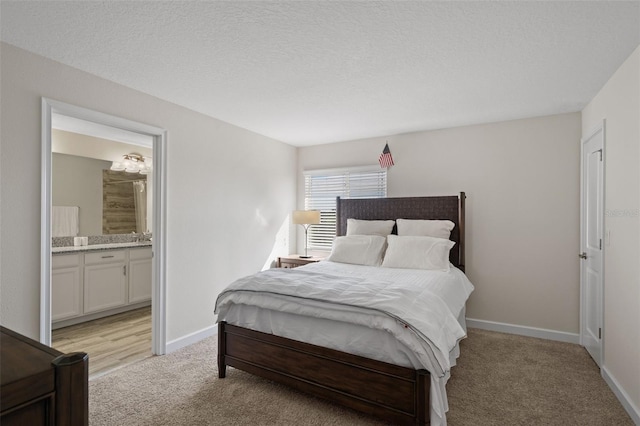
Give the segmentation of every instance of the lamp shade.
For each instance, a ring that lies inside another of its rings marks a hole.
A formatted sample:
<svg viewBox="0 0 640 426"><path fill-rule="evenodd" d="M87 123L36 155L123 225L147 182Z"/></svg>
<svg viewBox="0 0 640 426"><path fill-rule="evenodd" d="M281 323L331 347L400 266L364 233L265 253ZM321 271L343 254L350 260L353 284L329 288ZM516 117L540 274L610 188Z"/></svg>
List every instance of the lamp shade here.
<svg viewBox="0 0 640 426"><path fill-rule="evenodd" d="M297 210L292 212L292 224L320 224L320 211L312 210Z"/></svg>

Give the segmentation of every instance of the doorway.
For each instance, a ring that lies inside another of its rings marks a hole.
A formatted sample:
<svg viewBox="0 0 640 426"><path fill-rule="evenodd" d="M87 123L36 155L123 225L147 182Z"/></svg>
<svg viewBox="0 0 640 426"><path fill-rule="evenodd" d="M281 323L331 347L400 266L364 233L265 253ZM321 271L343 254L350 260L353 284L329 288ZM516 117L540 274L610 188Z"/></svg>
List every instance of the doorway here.
<svg viewBox="0 0 640 426"><path fill-rule="evenodd" d="M579 255L581 262L580 266L581 288L581 322L580 341L599 367L603 362L604 275L603 267L604 235L604 161L605 125L604 120L601 125L587 137L582 138L581 157L581 251Z"/></svg>
<svg viewBox="0 0 640 426"><path fill-rule="evenodd" d="M52 232L52 119L59 116L83 122L88 125L108 128L117 131L141 135L150 138L153 151L152 170L149 176L153 181L152 194L152 232L153 244L151 264L152 289L151 294L151 353L159 356L166 352L166 289L165 256L166 250L165 235L166 199L165 195L166 181L165 175L166 167L165 153L166 149L166 131L163 129L52 100L42 98L42 126L41 239L41 283L40 342L50 346L52 342L51 278L52 264L51 250Z"/></svg>

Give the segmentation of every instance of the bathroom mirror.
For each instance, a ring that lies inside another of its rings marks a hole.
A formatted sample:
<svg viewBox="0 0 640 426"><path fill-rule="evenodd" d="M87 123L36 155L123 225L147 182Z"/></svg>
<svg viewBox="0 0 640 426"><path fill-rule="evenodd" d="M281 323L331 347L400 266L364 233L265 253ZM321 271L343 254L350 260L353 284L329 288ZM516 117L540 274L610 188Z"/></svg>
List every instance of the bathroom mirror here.
<svg viewBox="0 0 640 426"><path fill-rule="evenodd" d="M147 221L147 176L123 171L103 170L102 177L102 234L124 234L133 232L138 233L148 232Z"/></svg>

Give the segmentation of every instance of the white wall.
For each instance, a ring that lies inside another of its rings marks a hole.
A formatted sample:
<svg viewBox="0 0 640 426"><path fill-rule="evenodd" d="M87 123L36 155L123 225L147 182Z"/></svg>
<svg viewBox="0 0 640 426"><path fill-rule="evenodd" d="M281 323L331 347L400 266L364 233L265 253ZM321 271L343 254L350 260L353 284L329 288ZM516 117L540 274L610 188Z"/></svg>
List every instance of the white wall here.
<svg viewBox="0 0 640 426"><path fill-rule="evenodd" d="M295 206L296 171L296 148L231 125L2 43L1 47L0 154L0 252L0 323L30 337L38 338L39 307L40 221L41 96L167 129L167 340L171 341L206 328L214 324L214 302L219 291L234 279L260 270L275 253L288 253L288 215Z"/></svg>
<svg viewBox="0 0 640 426"><path fill-rule="evenodd" d="M605 142L605 199L604 298L604 357L603 368L619 385L635 408L636 421L640 421L640 222L639 214L640 200L640 48L639 46L610 79L582 112L582 131L584 136L588 136L602 120L606 119ZM606 238L608 232L611 238Z"/></svg>
<svg viewBox="0 0 640 426"><path fill-rule="evenodd" d="M79 236L102 235L103 197L103 170L110 168L111 162L65 154L53 153L52 158L52 206L79 206Z"/></svg>
<svg viewBox="0 0 640 426"><path fill-rule="evenodd" d="M107 161L121 161L125 154L134 153L149 157L153 157L153 150L142 146L129 144L112 140L56 129L53 128L51 138L52 148L52 152L60 153L91 158L99 159ZM149 141L150 147L153 142L151 136Z"/></svg>
<svg viewBox="0 0 640 426"><path fill-rule="evenodd" d="M572 333L579 333L579 193L580 113L567 114L362 140L302 148L298 152L298 205L302 206L304 183L302 170L375 164L387 140L395 163L388 173L388 193L390 197L405 196L452 195L464 190L467 194L466 237L466 271L476 288L468 303L467 316L471 318Z"/></svg>

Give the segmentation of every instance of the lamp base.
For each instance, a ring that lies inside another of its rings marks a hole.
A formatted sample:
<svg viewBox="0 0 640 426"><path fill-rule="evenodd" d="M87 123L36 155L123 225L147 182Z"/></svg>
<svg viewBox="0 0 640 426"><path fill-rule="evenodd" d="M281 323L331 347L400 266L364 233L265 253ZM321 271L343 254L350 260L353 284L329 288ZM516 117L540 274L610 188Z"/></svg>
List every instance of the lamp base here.
<svg viewBox="0 0 640 426"><path fill-rule="evenodd" d="M308 255L299 255L299 258L306 259L312 258L314 256Z"/></svg>

